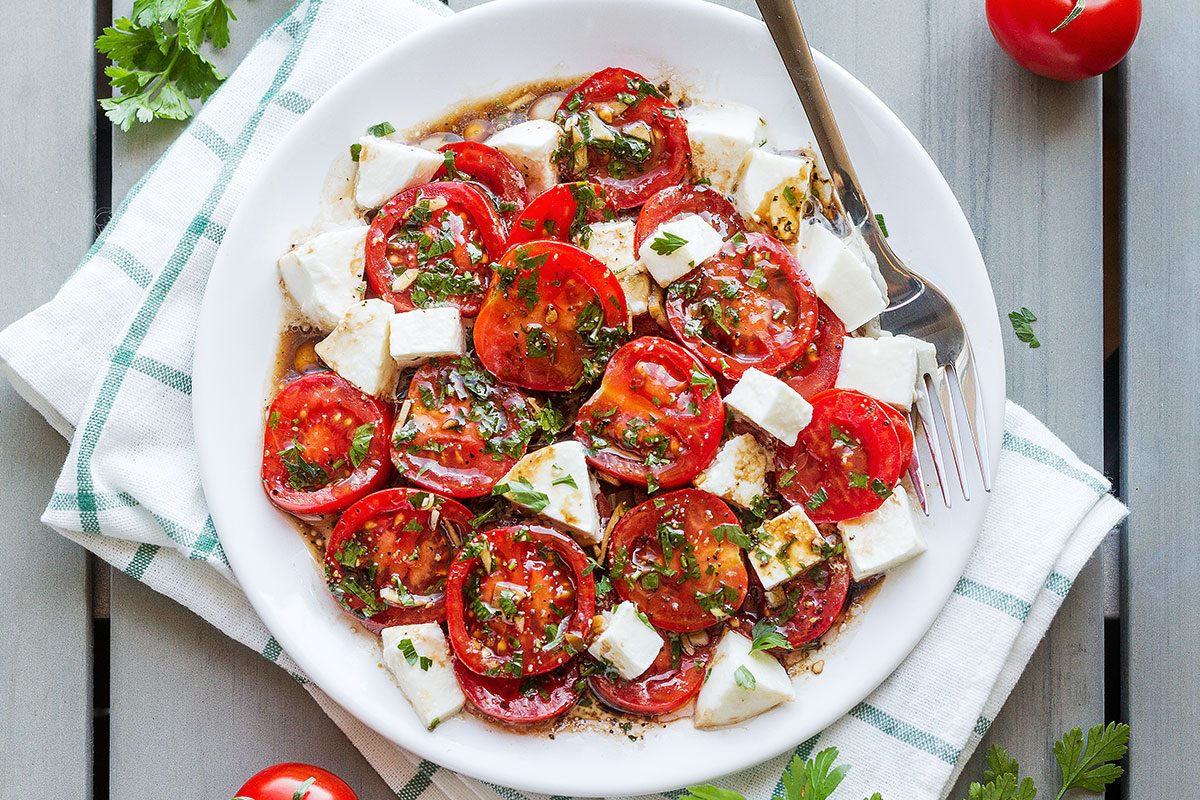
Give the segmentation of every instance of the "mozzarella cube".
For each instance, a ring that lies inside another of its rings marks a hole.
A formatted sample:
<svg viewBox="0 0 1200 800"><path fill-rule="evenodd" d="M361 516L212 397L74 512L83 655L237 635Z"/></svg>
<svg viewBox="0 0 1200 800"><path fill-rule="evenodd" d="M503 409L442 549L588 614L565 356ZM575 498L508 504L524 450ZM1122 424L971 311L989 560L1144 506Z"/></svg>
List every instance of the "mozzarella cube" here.
<svg viewBox="0 0 1200 800"><path fill-rule="evenodd" d="M381 633L384 663L393 674L402 691L425 726L431 730L441 722L457 714L463 707L465 699L454 672L453 664L446 638L439 623L424 623L384 628Z"/></svg>
<svg viewBox="0 0 1200 800"><path fill-rule="evenodd" d="M766 495L766 475L769 461L767 453L751 434L742 434L731 438L722 445L713 461L694 481L696 487L746 508L750 508L755 500Z"/></svg>
<svg viewBox="0 0 1200 800"><path fill-rule="evenodd" d="M925 541L916 527L910 501L903 486L897 485L891 494L877 510L858 518L837 523L854 580L860 581L888 570L924 552L926 548Z"/></svg>
<svg viewBox="0 0 1200 800"><path fill-rule="evenodd" d="M887 305L886 297L876 284L866 263L837 236L819 223L813 223L805 226L802 237L802 245L798 258L818 295L850 330L856 329L879 315Z"/></svg>
<svg viewBox="0 0 1200 800"><path fill-rule="evenodd" d="M583 445L576 441L565 441L550 445L525 455L515 464L500 482L497 489L507 484L507 491L500 492L510 500L568 528L582 544L590 545L599 544L602 538L602 530ZM537 500L533 505L516 498L531 494ZM544 507L538 508L542 504L540 495L546 496Z"/></svg>
<svg viewBox="0 0 1200 800"><path fill-rule="evenodd" d="M757 427L789 446L794 445L800 431L807 427L812 417L813 408L797 391L779 379L750 367L725 398L726 405Z"/></svg>
<svg viewBox="0 0 1200 800"><path fill-rule="evenodd" d="M749 552L749 560L759 577L764 589L768 591L796 576L823 560L823 556L818 552L820 543L824 541L817 527L808 517L803 507L795 505L787 511L763 523L757 531L755 545Z"/></svg>
<svg viewBox="0 0 1200 800"><path fill-rule="evenodd" d="M554 185L558 178L554 155L559 146L562 130L554 123L547 120L530 120L499 131L486 140L486 144L499 150L507 156L524 176L530 196L535 197Z"/></svg>
<svg viewBox="0 0 1200 800"><path fill-rule="evenodd" d="M905 335L899 335L892 337L913 346L917 361L916 390L921 391L924 387L923 375L931 375L936 383L939 378L939 367L937 359L937 350L935 345L927 341Z"/></svg>
<svg viewBox="0 0 1200 800"><path fill-rule="evenodd" d="M906 409L910 408L913 402L918 373L918 362L917 351L911 341L897 337L870 338L862 337L847 337L843 342L842 357L835 386L839 388L854 389L884 402Z"/></svg>
<svg viewBox="0 0 1200 800"><path fill-rule="evenodd" d="M851 251L864 261L872 278L880 292L886 299L888 295L886 282L881 273L877 259L874 253L867 244L860 228L855 228L845 242Z"/></svg>
<svg viewBox="0 0 1200 800"><path fill-rule="evenodd" d="M426 309L419 309L397 314L391 320L389 343L391 355L401 369L419 364L433 358L465 354L465 342L460 311L454 307L437 307Z"/></svg>
<svg viewBox="0 0 1200 800"><path fill-rule="evenodd" d="M814 166L813 160L805 156L786 156L755 148L747 156L734 195L735 206L742 215L768 225L777 238L785 242L794 242L800 235L802 213L808 194Z"/></svg>
<svg viewBox="0 0 1200 800"><path fill-rule="evenodd" d="M353 304L361 300L365 292L365 282L363 278L365 241L368 226L358 226L353 228L323 233L293 248L279 259L278 267L285 287L303 317L323 332L331 331L343 317Z"/></svg>
<svg viewBox="0 0 1200 800"><path fill-rule="evenodd" d="M607 222L594 223L588 227L589 232L584 246L586 250L609 267L624 290L627 307L631 316L635 317L648 312L650 288L649 277L644 266L638 260L633 248L635 225L633 220L616 220Z"/></svg>
<svg viewBox="0 0 1200 800"><path fill-rule="evenodd" d="M740 723L795 697L794 688L785 668L773 657L762 651L751 652L751 640L731 630L726 632L715 648L709 669L696 701L694 723L697 728L714 728Z"/></svg>
<svg viewBox="0 0 1200 800"><path fill-rule="evenodd" d="M625 600L613 610L602 614L602 630L588 648L588 652L602 662L612 666L625 680L634 680L645 672L658 656L665 643L662 637L641 614L634 603Z"/></svg>
<svg viewBox="0 0 1200 800"><path fill-rule="evenodd" d="M707 221L695 214L689 214L659 226L643 243L638 253L639 258L659 285L664 287L689 273L697 266L717 253L723 245L723 238Z"/></svg>
<svg viewBox="0 0 1200 800"><path fill-rule="evenodd" d="M396 312L390 304L377 298L355 303L330 334L315 346L316 353L334 371L366 393L378 397L390 396L394 391L398 373L397 365L390 352L390 323Z"/></svg>
<svg viewBox="0 0 1200 800"><path fill-rule="evenodd" d="M359 155L355 198L358 205L363 208L375 208L381 206L398 192L411 187L428 182L444 162L443 154L388 139L370 136L360 139L361 149Z"/></svg>
<svg viewBox="0 0 1200 800"><path fill-rule="evenodd" d="M707 178L713 188L727 195L732 193L736 179L749 152L766 139L765 122L756 109L733 103L695 103L684 111L691 148L693 172L699 178Z"/></svg>

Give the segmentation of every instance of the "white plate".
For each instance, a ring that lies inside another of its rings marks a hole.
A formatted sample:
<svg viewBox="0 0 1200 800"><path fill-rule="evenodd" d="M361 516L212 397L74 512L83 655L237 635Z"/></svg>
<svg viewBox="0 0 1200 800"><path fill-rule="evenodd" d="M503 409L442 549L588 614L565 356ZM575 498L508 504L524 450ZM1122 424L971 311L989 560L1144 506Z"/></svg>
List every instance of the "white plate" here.
<svg viewBox="0 0 1200 800"><path fill-rule="evenodd" d="M397 44L340 82L307 113L270 159L228 228L204 298L195 362L194 414L204 487L223 547L248 598L283 647L324 691L369 726L408 750L447 768L521 790L573 796L630 795L670 789L718 777L792 748L843 715L889 675L927 631L960 577L979 532L988 499L977 484L973 501L934 516L928 527L929 552L890 575L869 607L830 648L822 674L797 678L797 700L744 724L720 731L696 731L688 721L648 729L642 742L594 731L562 733L553 738L510 733L464 714L427 733L383 668L375 638L359 630L331 600L309 549L261 490L259 475L265 390L275 355L282 307L275 262L294 231L316 217L329 166L366 127L385 118L402 128L436 118L458 101L485 98L517 84L619 65L685 86L702 99L743 101L767 114L779 145L808 142L809 129L763 24L742 14L697 0L502 0L464 12ZM998 457L1005 385L998 315L984 265L964 215L936 166L897 118L860 83L825 57L817 60L859 173L875 209L886 214L895 250L949 293L965 319L978 358L993 454Z"/></svg>

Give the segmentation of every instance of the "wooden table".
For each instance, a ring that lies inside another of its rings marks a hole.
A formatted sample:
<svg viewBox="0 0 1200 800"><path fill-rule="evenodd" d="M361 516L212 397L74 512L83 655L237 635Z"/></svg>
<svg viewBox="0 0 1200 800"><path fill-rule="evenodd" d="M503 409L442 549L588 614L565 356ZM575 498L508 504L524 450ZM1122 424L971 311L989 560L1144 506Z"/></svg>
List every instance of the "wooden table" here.
<svg viewBox="0 0 1200 800"><path fill-rule="evenodd" d="M1178 743L1200 713L1200 541L1193 528L1200 511L1195 479L1200 395L1193 380L1200 362L1200 253L1193 230L1200 211L1200 21L1151 5L1138 45L1128 62L1105 79L1064 86L1023 73L999 51L986 30L982 0L806 0L802 6L813 44L846 66L891 106L928 149L960 199L983 248L1001 311L1029 305L1038 315L1042 349L1033 351L1006 336L1010 396L1034 411L1091 463L1105 466L1134 510L1128 529L1080 576L1050 633L987 738L1005 743L1044 787L1056 781L1049 743L1066 727L1120 717L1135 726L1128 797L1176 797L1191 793L1193 769ZM4 550L0 575L0 795L61 800L230 797L245 776L272 762L297 759L324 764L345 776L364 798L387 796L384 784L302 690L281 672L166 599L94 560L38 523L67 445L0 381L0 454L9 466L0 487ZM34 7L11 0L0 5L0 61L5 76L0 131L0 249L7 261L0 319L5 324L50 298L125 192L183 128L159 122L128 134L113 131L96 109L98 62L90 48L100 26L130 9L131 1L44 0ZM234 44L219 59L229 69L291 0L235 0ZM730 5L755 14L751 0L728 0ZM966 774L979 774L978 755Z"/></svg>

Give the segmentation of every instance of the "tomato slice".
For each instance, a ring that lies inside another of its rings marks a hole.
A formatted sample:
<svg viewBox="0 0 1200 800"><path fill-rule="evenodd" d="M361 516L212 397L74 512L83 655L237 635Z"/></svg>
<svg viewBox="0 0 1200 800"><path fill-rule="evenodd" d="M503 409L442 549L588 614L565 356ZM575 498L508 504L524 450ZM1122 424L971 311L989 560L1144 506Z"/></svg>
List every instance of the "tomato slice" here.
<svg viewBox="0 0 1200 800"><path fill-rule="evenodd" d="M818 298L817 324L813 338L793 362L783 368L777 376L807 399L821 392L834 387L840 366L842 346L846 331L844 325L826 304Z"/></svg>
<svg viewBox="0 0 1200 800"><path fill-rule="evenodd" d="M698 692L704 680L706 668L717 638L711 634L708 643L693 650L690 654L684 651L677 635L669 635L667 644L644 674L631 682L609 671L589 677L589 686L602 702L621 711L649 716L666 714L681 708Z"/></svg>
<svg viewBox="0 0 1200 800"><path fill-rule="evenodd" d="M725 422L725 409L715 380L698 360L679 345L661 338L645 336L624 345L610 360L598 391L580 408L573 436L587 448L589 463L601 471L625 482L656 487L674 488L690 482L716 456Z"/></svg>
<svg viewBox="0 0 1200 800"><path fill-rule="evenodd" d="M778 447L776 454L776 474L790 473L794 476L786 485L777 487L784 498L794 504L803 504L811 520L820 523L832 523L861 516L878 508L899 480L904 461L902 448L891 417L873 398L854 390L832 389L812 397L813 415L809 425L801 432L794 447Z"/></svg>
<svg viewBox="0 0 1200 800"><path fill-rule="evenodd" d="M565 663L584 646L594 609L594 583L584 551L570 538L546 527L519 525L484 532L471 539L460 550L449 572L447 595L448 634L456 655L470 671L489 677L518 678L545 673Z"/></svg>
<svg viewBox="0 0 1200 800"><path fill-rule="evenodd" d="M537 197L528 205L511 226L507 242L508 246L539 240L575 241L585 236L587 227L594 223L613 220L618 210L605 188L595 183L580 181L555 185Z"/></svg>
<svg viewBox="0 0 1200 800"><path fill-rule="evenodd" d="M736 516L719 497L699 490L685 489L650 499L623 515L612 533L607 552L613 584L621 598L636 603L655 626L673 632L694 632L708 627L731 615L744 602L749 581L739 546L729 540L729 534L741 530Z"/></svg>
<svg viewBox="0 0 1200 800"><path fill-rule="evenodd" d="M900 447L902 464L901 474L907 472L911 464L914 448L914 434L904 415L898 410L889 404L876 400L879 405L889 418L896 433Z"/></svg>
<svg viewBox="0 0 1200 800"><path fill-rule="evenodd" d="M565 151L559 160L559 174L577 179L585 178L603 184L609 191L620 208L631 208L642 204L657 191L682 181L687 173L691 154L685 122L681 113L657 88L639 74L622 68L606 68L592 75L568 93L556 114L556 120L567 130Z"/></svg>
<svg viewBox="0 0 1200 800"><path fill-rule="evenodd" d="M501 219L509 226L529 203L529 197L524 178L519 169L499 150L478 142L464 141L449 143L442 146L438 151L444 154L445 164L433 176L433 181L467 181L479 184L486 190Z"/></svg>
<svg viewBox="0 0 1200 800"><path fill-rule="evenodd" d="M610 356L625 339L624 325L629 317L621 285L604 264L578 247L558 241L540 241L513 246L502 257L476 321L474 338L478 356L484 367L503 382L530 389L548 391L569 391L600 377Z"/></svg>
<svg viewBox="0 0 1200 800"><path fill-rule="evenodd" d="M486 289L490 261L503 251L505 235L502 222L480 189L470 183L450 181L425 184L402 191L384 205L373 220L366 241L366 278L372 290L399 311L449 304L458 307L464 316L474 316Z"/></svg>
<svg viewBox="0 0 1200 800"><path fill-rule="evenodd" d="M639 252L643 243L662 225L689 214L698 215L707 222L726 240L746 229L743 219L726 196L709 186L685 184L663 189L650 198L641 209L636 223L634 244L635 252Z"/></svg>
<svg viewBox="0 0 1200 800"><path fill-rule="evenodd" d="M456 497L467 498L486 495L525 452L531 432L532 409L520 392L498 382L470 356L445 358L425 363L413 376L406 396L410 410L406 418L397 420L392 436L391 457L400 475L415 484Z"/></svg>
<svg viewBox="0 0 1200 800"><path fill-rule="evenodd" d="M783 604L774 609L767 607L761 586L756 583L752 588L741 617L752 624L765 617L787 640L791 648L796 649L824 635L832 626L845 607L851 581L849 566L843 557L836 556L814 566L780 586L786 599Z"/></svg>
<svg viewBox="0 0 1200 800"><path fill-rule="evenodd" d="M391 468L387 460L387 434L392 418L390 406L363 393L336 373L325 371L306 374L286 386L272 402L268 412L263 451L262 480L269 499L282 510L301 515L329 514L345 508L386 482Z"/></svg>
<svg viewBox="0 0 1200 800"><path fill-rule="evenodd" d="M473 513L456 501L427 492L408 488L393 488L370 494L349 508L339 519L328 541L325 556L326 578L331 592L342 606L375 633L388 626L438 621L445 617L445 596L447 577L454 552L454 543L469 534Z"/></svg>
<svg viewBox="0 0 1200 800"><path fill-rule="evenodd" d="M790 251L778 241L764 234L752 233L738 235L726 242L721 251L684 278L668 286L666 310L669 323L678 338L714 370L730 380L737 380L751 366L772 375L797 358L814 337L818 314L817 297L807 277Z"/></svg>
<svg viewBox="0 0 1200 800"><path fill-rule="evenodd" d="M488 717L507 724L526 725L544 721L560 715L570 709L579 700L582 684L578 658L553 671L521 679L490 677L477 674L466 667L461 660L455 658L454 665L456 676L466 698L472 705Z"/></svg>

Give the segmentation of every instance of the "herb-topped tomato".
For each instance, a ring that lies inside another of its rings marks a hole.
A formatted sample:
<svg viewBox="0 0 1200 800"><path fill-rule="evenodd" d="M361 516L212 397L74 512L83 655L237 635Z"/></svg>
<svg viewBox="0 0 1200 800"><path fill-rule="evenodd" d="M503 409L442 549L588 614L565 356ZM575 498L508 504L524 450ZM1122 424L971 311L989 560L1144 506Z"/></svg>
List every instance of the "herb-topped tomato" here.
<svg viewBox="0 0 1200 800"><path fill-rule="evenodd" d="M387 433L391 424L391 411L388 405L363 393L334 372L316 372L302 376L283 389L273 401L268 412L264 440L262 480L269 499L282 509L296 514L315 515L339 511L385 483L390 470L387 458Z"/></svg>
<svg viewBox="0 0 1200 800"><path fill-rule="evenodd" d="M490 261L504 249L504 234L502 222L481 190L466 182L442 182L426 184L402 191L382 207L372 222L366 241L366 276L372 290L400 311L446 304L457 306L465 316L475 315L486 287Z"/></svg>
<svg viewBox="0 0 1200 800"><path fill-rule="evenodd" d="M788 249L772 237L757 233L737 234L724 244L720 252L668 287L666 309L669 325L682 342L711 367L729 380L737 380L751 366L770 375L796 359L813 338L817 323L817 298L804 272Z"/></svg>
<svg viewBox="0 0 1200 800"><path fill-rule="evenodd" d="M721 499L704 491L687 489L652 498L624 514L613 531L607 549L612 582L621 598L636 603L656 627L675 632L693 632L709 627L731 615L743 604L749 581L738 541L746 537L735 515Z"/></svg>
<svg viewBox="0 0 1200 800"><path fill-rule="evenodd" d="M560 174L577 179L585 178L605 185L620 208L635 208L660 189L680 182L687 174L691 152L685 122L676 106L667 99L662 91L637 73L622 68L607 68L592 75L567 94L556 115L556 120L566 131L558 162Z"/></svg>
<svg viewBox="0 0 1200 800"><path fill-rule="evenodd" d="M849 566L844 558L838 555L817 564L779 587L784 597L783 603L773 609L767 606L761 588L757 584L752 588L741 617L754 625L755 640L770 632L780 635L787 644L787 649L796 649L820 637L829 630L845 606L851 581Z"/></svg>
<svg viewBox="0 0 1200 800"><path fill-rule="evenodd" d="M472 513L458 502L428 492L405 488L392 488L368 495L343 513L329 538L325 552L326 580L333 595L346 610L362 621L366 627L377 632L389 626L438 621L445 617L445 595L447 578L455 547L470 531Z"/></svg>
<svg viewBox="0 0 1200 800"><path fill-rule="evenodd" d="M527 205L529 198L524 178L518 168L499 150L478 142L465 141L449 143L438 149L444 155L444 164L433 177L433 181L471 181L479 184L487 191L500 217L506 224L510 224Z"/></svg>
<svg viewBox="0 0 1200 800"><path fill-rule="evenodd" d="M545 673L561 665L584 648L594 609L594 584L584 552L572 539L545 527L520 525L479 533L462 547L450 570L447 593L448 635L456 655L470 671L490 677L520 678Z"/></svg>
<svg viewBox="0 0 1200 800"><path fill-rule="evenodd" d="M513 246L494 267L495 275L476 321L474 338L478 356L484 367L503 382L530 389L548 391L568 391L591 382L602 373L609 358L625 338L624 326L628 318L623 289L605 264L574 245L554 241L540 241Z"/></svg>
<svg viewBox="0 0 1200 800"><path fill-rule="evenodd" d="M639 252L642 245L659 227L681 217L691 214L699 216L715 229L724 240L746 230L742 217L733 205L723 194L708 186L684 184L663 189L648 200L639 213L635 228L634 253Z"/></svg>
<svg viewBox="0 0 1200 800"><path fill-rule="evenodd" d="M683 640L689 634L672 634L666 637L667 643L645 673L631 681L622 678L612 670L606 670L588 678L590 687L604 703L619 710L642 715L657 715L666 714L681 708L698 692L703 682L707 665L717 638L709 633L707 642L699 645L685 644Z"/></svg>
<svg viewBox="0 0 1200 800"><path fill-rule="evenodd" d="M466 669L461 660L454 659L455 674L466 698L473 706L488 717L510 725L524 725L542 722L564 713L578 701L582 686L579 663L577 659L550 672L519 679L483 676Z"/></svg>
<svg viewBox="0 0 1200 800"><path fill-rule="evenodd" d="M818 299L818 312L816 329L813 338L793 362L784 367L776 376L790 386L807 399L834 386L840 366L842 346L846 331L843 323L824 302Z"/></svg>
<svg viewBox="0 0 1200 800"><path fill-rule="evenodd" d="M716 381L696 358L676 344L657 337L642 337L623 346L610 360L598 391L580 408L573 436L587 448L589 463L606 474L656 491L658 487L673 488L688 483L716 456L725 422L725 412Z"/></svg>
<svg viewBox="0 0 1200 800"><path fill-rule="evenodd" d="M820 523L833 523L862 516L878 508L891 493L901 475L904 457L893 417L874 399L854 390L832 389L812 397L813 414L810 423L800 434L794 447L776 449L776 474L790 473L791 479L785 486L781 480L778 487L780 494L791 503L804 506L811 520Z"/></svg>
<svg viewBox="0 0 1200 800"><path fill-rule="evenodd" d="M914 453L915 440L913 431L904 415L890 404L877 400L878 404L891 420L893 429L897 435L901 453L901 474L907 472L911 464Z"/></svg>
<svg viewBox="0 0 1200 800"><path fill-rule="evenodd" d="M529 204L512 225L509 233L508 246L546 239L566 242L579 241L586 242L590 233L589 226L595 223L614 220L618 209L602 186L584 181L555 185L537 197Z"/></svg>

